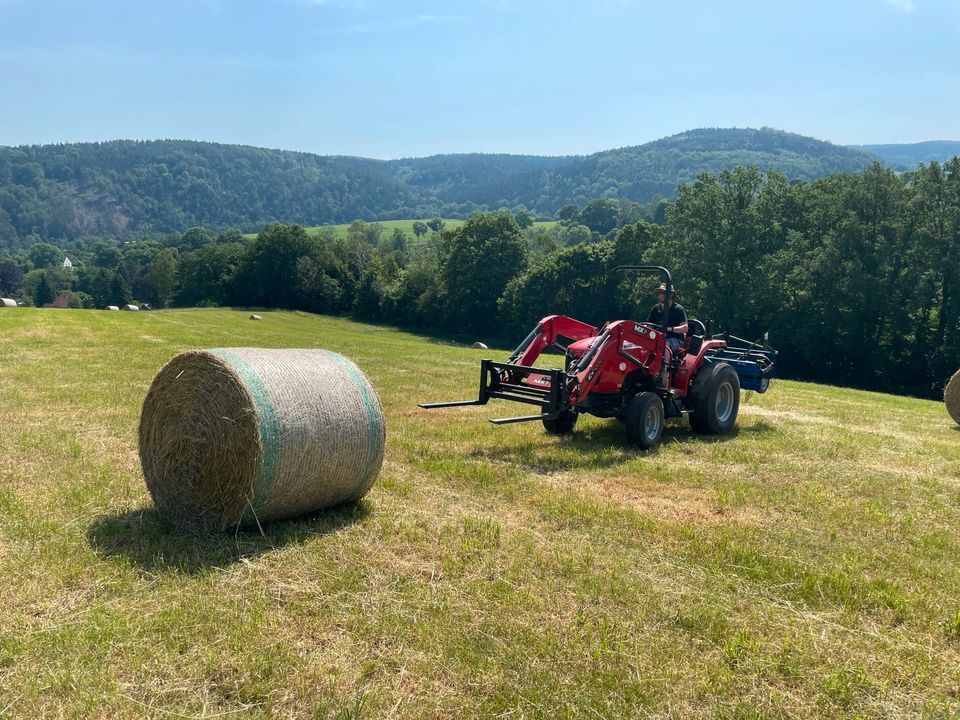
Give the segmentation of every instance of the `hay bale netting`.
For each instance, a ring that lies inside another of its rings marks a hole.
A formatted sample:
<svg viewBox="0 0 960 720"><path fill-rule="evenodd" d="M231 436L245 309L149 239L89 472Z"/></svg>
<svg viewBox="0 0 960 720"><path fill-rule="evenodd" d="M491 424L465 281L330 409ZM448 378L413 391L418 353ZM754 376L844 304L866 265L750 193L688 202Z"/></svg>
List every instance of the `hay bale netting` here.
<svg viewBox="0 0 960 720"><path fill-rule="evenodd" d="M214 531L295 516L358 499L369 491L382 465L386 426L381 405L371 383L349 359L325 350L231 348L185 352L173 358L154 378L143 405L139 431L140 456L145 480L159 512L181 526Z"/></svg>
<svg viewBox="0 0 960 720"><path fill-rule="evenodd" d="M950 378L945 387L944 394L944 399L947 410L952 419L960 426L960 369Z"/></svg>
<svg viewBox="0 0 960 720"><path fill-rule="evenodd" d="M485 349L483 350L489 349L487 345L483 343L478 341L479 342L474 342L470 347L473 349Z"/></svg>
<svg viewBox="0 0 960 720"><path fill-rule="evenodd" d="M9 298L0 298L0 307L18 307L16 300Z"/></svg>

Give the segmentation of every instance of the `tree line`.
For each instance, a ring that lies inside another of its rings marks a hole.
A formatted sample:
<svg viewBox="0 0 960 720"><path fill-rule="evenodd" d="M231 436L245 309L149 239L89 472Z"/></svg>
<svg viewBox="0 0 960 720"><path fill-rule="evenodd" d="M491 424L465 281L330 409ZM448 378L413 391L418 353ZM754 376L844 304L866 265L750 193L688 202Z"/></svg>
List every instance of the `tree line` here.
<svg viewBox="0 0 960 720"><path fill-rule="evenodd" d="M541 316L562 312L593 323L624 317L644 318L653 301L654 278L610 276L616 265L642 262L670 267L688 313L721 330L754 340L767 333L780 354L780 369L790 377L843 385L933 395L960 363L960 157L941 165L935 162L899 175L875 163L859 173L838 173L811 181L788 181L783 174L746 167L701 176L680 187L674 201L645 207L610 197L560 208L553 228L532 226L529 213L505 211L472 214L461 227L449 231L438 218L412 239L399 229L388 234L380 224L355 221L344 235L328 228L313 236L296 224L271 224L248 242L236 231L216 233L200 228L156 240L76 247L78 268L62 269L63 251L45 243L0 260L0 291L38 301L37 291L73 290L82 305L116 304L135 297L158 305L217 305L262 306L351 315L358 319L489 341L518 342Z"/></svg>

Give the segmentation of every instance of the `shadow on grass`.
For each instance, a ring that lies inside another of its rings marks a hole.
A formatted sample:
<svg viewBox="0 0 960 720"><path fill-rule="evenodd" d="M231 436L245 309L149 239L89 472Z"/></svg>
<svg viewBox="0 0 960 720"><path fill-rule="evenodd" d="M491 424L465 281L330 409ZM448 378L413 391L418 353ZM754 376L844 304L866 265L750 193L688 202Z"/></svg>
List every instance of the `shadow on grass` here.
<svg viewBox="0 0 960 720"><path fill-rule="evenodd" d="M640 450L627 444L625 429L621 422L611 421L600 426L595 426L585 431L576 430L568 436L557 437L544 434L538 439L503 445L491 445L473 450L471 456L519 465L535 472L561 472L578 469L605 468L622 464L634 458L655 456L664 445L689 445L689 452L696 452L696 445L723 443L752 436L760 436L776 431L773 426L763 420L746 426L738 426L728 435L700 435L695 433L684 423L672 423L666 426L659 446L650 450Z"/></svg>
<svg viewBox="0 0 960 720"><path fill-rule="evenodd" d="M92 548L104 558L121 557L151 573L163 572L197 574L219 569L244 559L254 557L290 544L300 544L312 538L336 531L364 520L369 514L368 504L361 501L290 520L280 520L264 523L262 535L257 528L206 534L199 534L180 529L160 516L153 507L97 517L87 530L87 538Z"/></svg>

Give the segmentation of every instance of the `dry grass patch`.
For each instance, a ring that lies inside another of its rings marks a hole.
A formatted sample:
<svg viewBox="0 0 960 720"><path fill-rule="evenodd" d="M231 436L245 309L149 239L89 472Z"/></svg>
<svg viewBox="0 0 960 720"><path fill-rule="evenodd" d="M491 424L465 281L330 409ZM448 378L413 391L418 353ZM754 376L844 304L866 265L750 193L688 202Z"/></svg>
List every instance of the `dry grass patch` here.
<svg viewBox="0 0 960 720"><path fill-rule="evenodd" d="M507 404L430 413L415 408L416 401L470 396L476 386L477 352L393 331L296 313L264 313L264 323L249 323L246 313L219 310L130 314L25 310L0 316L0 343L19 361L0 377L0 403L15 431L0 438L0 715L96 717L694 717L902 718L956 716L960 711L960 447L940 404L780 381L768 394L746 397L737 435L712 441L673 423L659 452L647 454L628 449L619 423L584 417L571 438L553 439L536 424L497 428L485 421L512 412ZM377 386L388 422L387 454L380 481L363 504L248 531L201 539L167 527L149 504L136 455L136 422L143 394L158 367L182 349L241 345L329 348L353 358Z"/></svg>

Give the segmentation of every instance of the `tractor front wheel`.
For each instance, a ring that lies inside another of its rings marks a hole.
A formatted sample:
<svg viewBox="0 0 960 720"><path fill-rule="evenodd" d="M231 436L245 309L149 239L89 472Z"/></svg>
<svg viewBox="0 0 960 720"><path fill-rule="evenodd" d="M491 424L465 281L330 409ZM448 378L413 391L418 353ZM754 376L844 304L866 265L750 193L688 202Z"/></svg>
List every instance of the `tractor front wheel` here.
<svg viewBox="0 0 960 720"><path fill-rule="evenodd" d="M562 435L572 432L576 424L579 414L571 410L566 410L558 414L557 418L543 418L542 422L545 429L549 434Z"/></svg>
<svg viewBox="0 0 960 720"><path fill-rule="evenodd" d="M721 362L702 369L694 379L694 385L691 391L692 411L689 416L691 425L694 431L701 434L726 434L733 431L736 421L739 407L740 389L739 378L736 372L730 365Z"/></svg>
<svg viewBox="0 0 960 720"><path fill-rule="evenodd" d="M664 409L663 404L659 396L652 392L640 392L632 398L628 406L625 419L627 438L629 443L642 449L652 448L659 444L664 426Z"/></svg>

